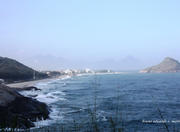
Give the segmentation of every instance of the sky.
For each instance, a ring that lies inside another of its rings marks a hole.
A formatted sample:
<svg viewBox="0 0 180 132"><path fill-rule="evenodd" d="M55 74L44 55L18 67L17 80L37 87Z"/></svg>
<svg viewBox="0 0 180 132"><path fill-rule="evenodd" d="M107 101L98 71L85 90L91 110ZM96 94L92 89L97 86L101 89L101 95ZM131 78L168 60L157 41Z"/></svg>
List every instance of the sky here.
<svg viewBox="0 0 180 132"><path fill-rule="evenodd" d="M111 69L122 70L138 70L158 63L168 56L180 60L180 36L179 38L180 30L180 0L94 0L18 0L14 1L10 0L0 1L0 56L13 58L27 65L37 69L43 70L73 68Z"/></svg>

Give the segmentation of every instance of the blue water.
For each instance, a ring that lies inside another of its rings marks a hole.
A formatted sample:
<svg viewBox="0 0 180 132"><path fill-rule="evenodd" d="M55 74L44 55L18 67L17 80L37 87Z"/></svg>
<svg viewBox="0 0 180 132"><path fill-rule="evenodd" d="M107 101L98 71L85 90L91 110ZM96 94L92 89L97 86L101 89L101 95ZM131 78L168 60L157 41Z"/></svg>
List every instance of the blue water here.
<svg viewBox="0 0 180 132"><path fill-rule="evenodd" d="M115 74L97 75L75 76L64 80L58 79L37 84L37 86L43 90L41 91L37 91L23 92L22 94L29 96L38 94L37 95L36 99L46 103L51 107L52 111L50 115L51 119L44 121L39 121L35 124L38 126L31 131L40 131L46 129L53 131L85 131L93 132L95 131L110 132L115 129L127 132L154 132L158 131L162 132L180 130L180 73L156 74L149 74L127 73L125 74ZM160 121L158 123L154 121ZM163 124L162 121L166 121Z"/></svg>

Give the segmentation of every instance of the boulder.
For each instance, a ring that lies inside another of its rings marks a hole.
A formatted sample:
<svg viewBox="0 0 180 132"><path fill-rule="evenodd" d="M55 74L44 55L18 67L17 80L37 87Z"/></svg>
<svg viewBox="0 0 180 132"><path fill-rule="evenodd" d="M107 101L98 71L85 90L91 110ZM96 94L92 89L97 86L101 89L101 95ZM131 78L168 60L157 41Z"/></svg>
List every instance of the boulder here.
<svg viewBox="0 0 180 132"><path fill-rule="evenodd" d="M49 112L50 110L46 104L38 101L34 99L27 97L25 97L20 94L15 90L4 85L0 85L0 128L20 128L24 129L32 127L34 127L34 123L37 119L40 120L49 118Z"/></svg>

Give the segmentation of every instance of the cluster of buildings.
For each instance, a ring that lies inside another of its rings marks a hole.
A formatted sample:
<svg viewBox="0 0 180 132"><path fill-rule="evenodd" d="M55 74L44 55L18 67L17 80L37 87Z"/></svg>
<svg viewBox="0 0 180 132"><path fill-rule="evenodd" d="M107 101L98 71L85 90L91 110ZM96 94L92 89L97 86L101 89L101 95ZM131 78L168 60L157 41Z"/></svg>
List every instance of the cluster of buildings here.
<svg viewBox="0 0 180 132"><path fill-rule="evenodd" d="M57 71L46 71L44 72L50 76L57 76L64 75L68 75L72 76L73 75L84 74L88 74L103 73L109 73L112 71L108 70L103 70L95 71L87 68L82 70L72 69L68 69Z"/></svg>
<svg viewBox="0 0 180 132"><path fill-rule="evenodd" d="M74 75L88 73L94 73L96 72L90 69L79 70L75 69L67 69L65 70L61 70L60 72L61 74Z"/></svg>

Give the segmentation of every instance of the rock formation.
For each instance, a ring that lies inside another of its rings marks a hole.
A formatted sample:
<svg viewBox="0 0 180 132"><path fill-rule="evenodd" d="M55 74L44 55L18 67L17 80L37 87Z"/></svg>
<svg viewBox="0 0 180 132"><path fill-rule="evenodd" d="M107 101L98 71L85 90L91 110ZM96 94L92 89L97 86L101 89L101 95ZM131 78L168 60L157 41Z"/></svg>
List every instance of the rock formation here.
<svg viewBox="0 0 180 132"><path fill-rule="evenodd" d="M172 58L168 57L166 57L161 63L155 66L150 67L140 71L142 73L168 73L172 72L172 73L176 72L180 72L180 63L176 60Z"/></svg>
<svg viewBox="0 0 180 132"><path fill-rule="evenodd" d="M25 97L20 94L15 90L4 85L0 85L0 128L20 128L24 129L32 127L34 127L34 123L32 123L38 119L40 120L43 119L47 119L49 114L49 110L48 106L44 103L43 103L31 98Z"/></svg>

